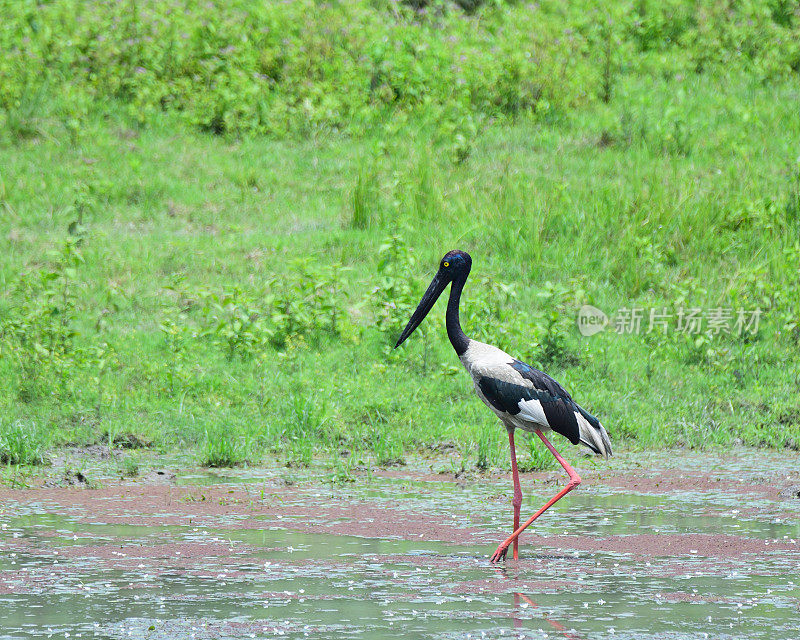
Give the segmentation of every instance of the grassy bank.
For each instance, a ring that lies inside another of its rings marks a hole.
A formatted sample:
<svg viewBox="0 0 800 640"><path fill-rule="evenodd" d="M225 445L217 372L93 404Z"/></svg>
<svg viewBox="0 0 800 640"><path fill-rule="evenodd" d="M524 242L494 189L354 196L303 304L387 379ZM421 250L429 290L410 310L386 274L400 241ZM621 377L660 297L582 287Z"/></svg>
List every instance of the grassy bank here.
<svg viewBox="0 0 800 640"><path fill-rule="evenodd" d="M88 86L66 60L46 67L76 80L63 99L46 89L34 115L7 104L0 156L0 288L0 461L34 464L58 444L135 441L162 450L193 449L202 463L226 465L272 456L299 466L320 455L335 465L397 462L410 451L438 446L464 465L506 464L505 432L475 396L445 337L441 302L423 328L398 353L389 349L446 249L468 249L475 261L462 312L465 330L549 371L604 422L615 441L631 447L719 445L733 442L781 448L800 444L798 348L800 314L800 124L796 112L800 87L789 65L775 73L757 72L760 54L723 74L697 69L699 46L684 53L655 47L614 63L613 90L603 97L601 75L574 74L575 98L549 98L552 108L505 113L456 97L463 108L454 122L431 116L430 105L395 105L377 121L350 117L346 128L327 122L298 133L233 135L241 126L210 128L190 117L190 107L131 111L137 101L96 88L76 120L62 117L71 97ZM576 330L577 310L585 303L605 310L695 307L762 310L758 331L688 334L674 330L619 334L610 329L585 339ZM455 17L451 8L440 20L510 20L506 14ZM544 463L534 449L524 457L532 467ZM644 64L662 64L659 74L643 74Z"/></svg>

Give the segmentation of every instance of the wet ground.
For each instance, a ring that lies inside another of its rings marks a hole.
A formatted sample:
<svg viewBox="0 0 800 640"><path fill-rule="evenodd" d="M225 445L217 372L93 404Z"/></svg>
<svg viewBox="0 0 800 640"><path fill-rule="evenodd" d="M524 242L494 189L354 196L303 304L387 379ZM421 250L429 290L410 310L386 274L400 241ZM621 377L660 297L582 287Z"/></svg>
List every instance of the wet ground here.
<svg viewBox="0 0 800 640"><path fill-rule="evenodd" d="M585 460L578 466L585 483L545 515L523 536L519 560L492 567L486 559L511 527L510 479L504 475L436 474L426 462L393 471L367 473L341 487L318 481L318 471L290 472L278 468L216 472L194 470L150 472L135 480L96 476L93 486L41 478L35 489L0 488L0 638L399 638L711 638L800 639L800 455L742 450L726 456L663 452L656 455L626 454L607 463ZM523 517L556 492L563 474L551 472L525 475Z"/></svg>

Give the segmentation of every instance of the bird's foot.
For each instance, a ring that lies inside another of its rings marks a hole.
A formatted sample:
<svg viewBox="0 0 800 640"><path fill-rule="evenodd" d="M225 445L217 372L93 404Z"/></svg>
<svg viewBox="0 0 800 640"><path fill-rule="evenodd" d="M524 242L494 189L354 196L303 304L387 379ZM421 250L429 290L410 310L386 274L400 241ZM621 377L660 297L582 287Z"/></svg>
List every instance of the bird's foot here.
<svg viewBox="0 0 800 640"><path fill-rule="evenodd" d="M505 546L501 543L490 559L490 563L496 563L501 561L505 561L508 549L508 545Z"/></svg>

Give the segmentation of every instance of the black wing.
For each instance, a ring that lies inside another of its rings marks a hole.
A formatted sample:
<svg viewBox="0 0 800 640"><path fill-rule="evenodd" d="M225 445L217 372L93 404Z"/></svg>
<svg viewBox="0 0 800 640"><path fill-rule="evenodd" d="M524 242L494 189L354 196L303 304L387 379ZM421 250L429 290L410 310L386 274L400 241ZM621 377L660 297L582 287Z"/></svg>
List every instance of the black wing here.
<svg viewBox="0 0 800 640"><path fill-rule="evenodd" d="M495 408L516 416L520 411L519 402L527 400L539 400L549 427L554 431L564 436L573 444L578 444L580 440L580 432L575 411L596 420L578 407L569 394L560 384L546 374L518 360L508 363L526 380L530 382L530 386L517 384L489 377L482 377L478 383L482 393Z"/></svg>

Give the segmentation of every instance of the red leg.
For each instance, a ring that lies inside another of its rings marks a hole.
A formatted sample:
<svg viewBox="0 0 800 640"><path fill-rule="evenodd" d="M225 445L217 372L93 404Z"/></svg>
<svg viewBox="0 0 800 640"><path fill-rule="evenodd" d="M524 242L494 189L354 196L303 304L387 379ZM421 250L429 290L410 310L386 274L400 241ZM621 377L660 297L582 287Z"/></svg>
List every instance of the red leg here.
<svg viewBox="0 0 800 640"><path fill-rule="evenodd" d="M543 513L565 495L581 483L581 479L577 473L555 449L552 445L545 437L538 428L535 432L569 475L570 480L566 486L552 498L520 527L515 530L512 535L502 542L490 559L491 562L497 562L505 558L508 547L511 543L516 541L521 533Z"/></svg>
<svg viewBox="0 0 800 640"><path fill-rule="evenodd" d="M514 438L514 428L508 428L508 434L510 447L512 471L514 488L514 494L512 502L514 509L514 516L513 531L516 531L520 525L520 513L522 501L522 495L520 482L518 472ZM514 561L518 559L518 538L514 539L513 556Z"/></svg>

